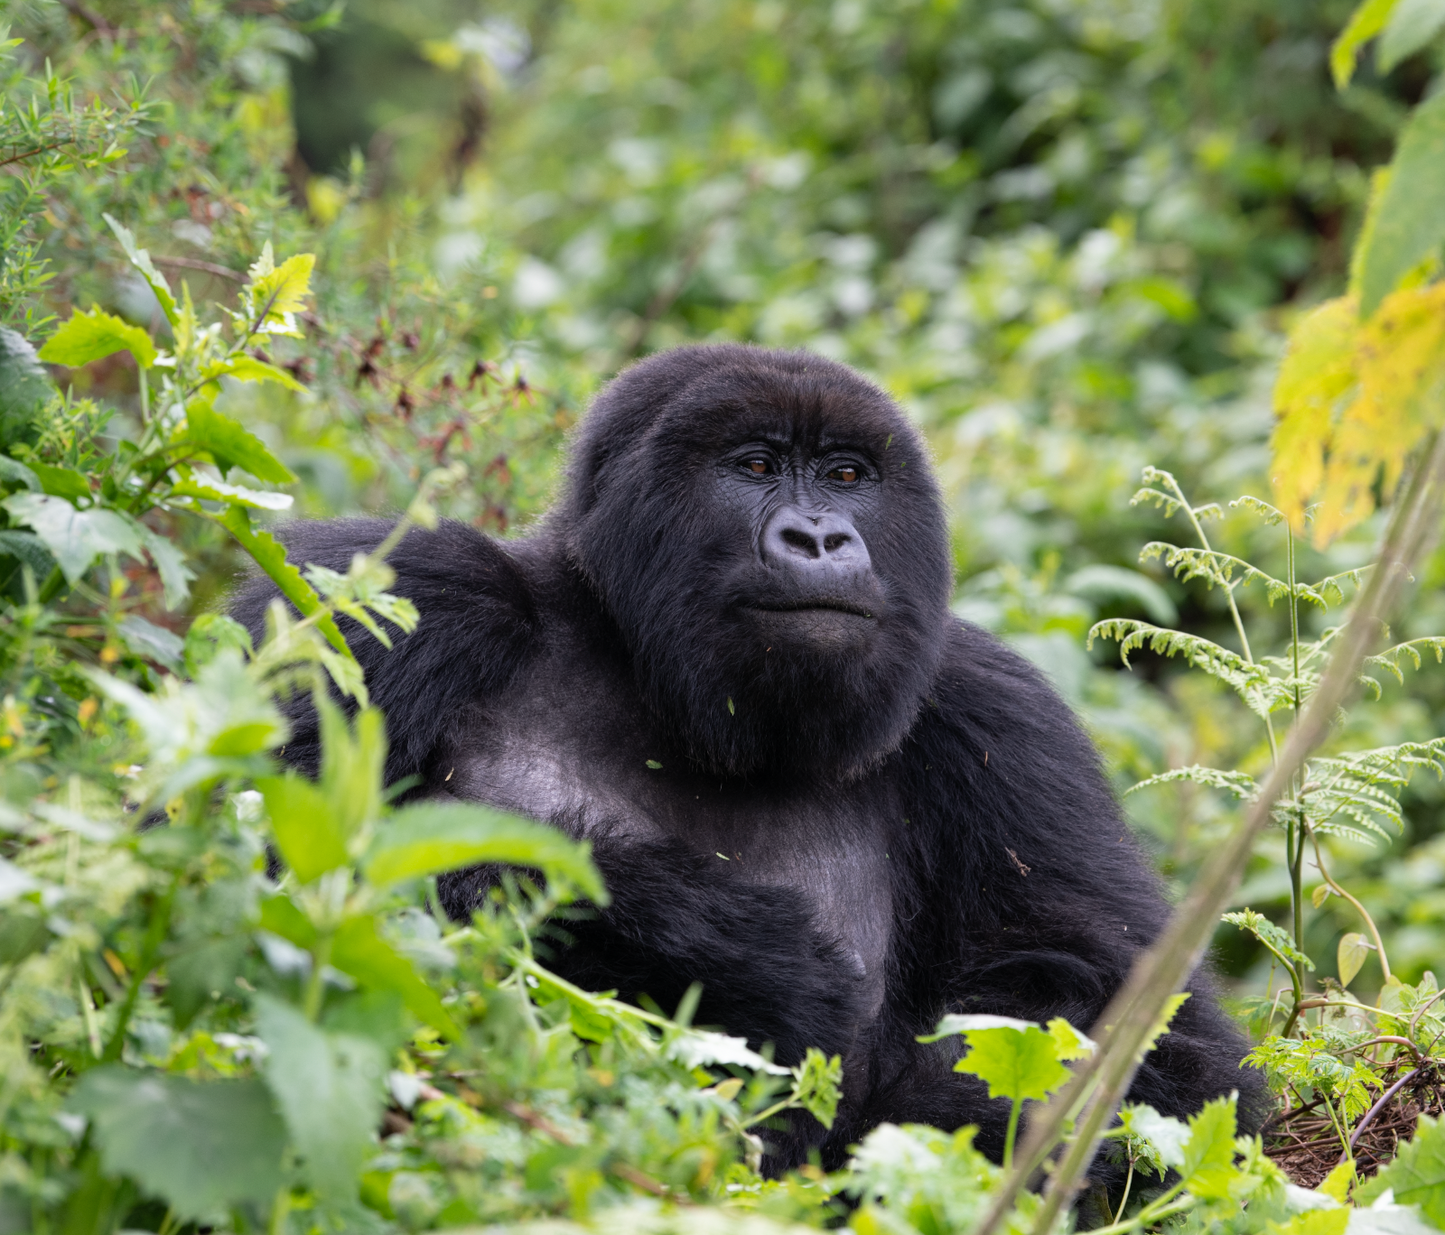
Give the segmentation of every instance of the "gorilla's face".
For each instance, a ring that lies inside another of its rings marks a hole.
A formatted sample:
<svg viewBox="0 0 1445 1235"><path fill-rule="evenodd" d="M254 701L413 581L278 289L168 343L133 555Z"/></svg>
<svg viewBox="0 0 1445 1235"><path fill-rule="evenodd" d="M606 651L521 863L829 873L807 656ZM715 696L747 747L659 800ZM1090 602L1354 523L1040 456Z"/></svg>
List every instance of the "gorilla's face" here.
<svg viewBox="0 0 1445 1235"><path fill-rule="evenodd" d="M664 353L626 371L598 398L576 442L569 497L560 514L570 553L601 595L633 653L638 683L659 719L699 765L728 774L803 771L847 778L861 773L892 751L907 733L935 671L945 626L950 577L940 504L918 437L891 401L850 369L807 355L723 345Z"/></svg>

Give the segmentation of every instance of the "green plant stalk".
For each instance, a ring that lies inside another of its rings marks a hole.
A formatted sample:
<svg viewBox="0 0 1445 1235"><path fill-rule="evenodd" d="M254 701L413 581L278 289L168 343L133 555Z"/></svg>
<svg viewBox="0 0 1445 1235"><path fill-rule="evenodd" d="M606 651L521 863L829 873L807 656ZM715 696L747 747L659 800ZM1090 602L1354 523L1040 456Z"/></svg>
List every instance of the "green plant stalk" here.
<svg viewBox="0 0 1445 1235"><path fill-rule="evenodd" d="M1013 1099L1013 1101L1006 1132L1006 1137L1002 1164L1005 1170L1012 1168L1017 1134L1022 1106L1022 1099Z"/></svg>
<svg viewBox="0 0 1445 1235"><path fill-rule="evenodd" d="M154 967L170 924L171 909L180 880L178 873L164 894L153 904L140 954L137 959L110 1038L101 1057L103 1062L114 1062L120 1058L124 1047L127 1028L144 982Z"/></svg>
<svg viewBox="0 0 1445 1235"><path fill-rule="evenodd" d="M1319 838L1313 829L1309 829L1307 833L1314 849L1317 868L1326 883L1334 893L1349 902L1360 915L1372 936L1384 979L1388 983L1392 976L1385 948L1376 923L1361 902L1335 881L1330 875L1323 861Z"/></svg>
<svg viewBox="0 0 1445 1235"><path fill-rule="evenodd" d="M326 930L318 933L316 944L311 950L312 964L303 999L303 1013L309 1022L315 1023L319 1020L324 994L324 981L323 972L329 961L334 939L334 931Z"/></svg>
<svg viewBox="0 0 1445 1235"><path fill-rule="evenodd" d="M1296 950L1303 954L1303 929L1302 859L1307 825L1303 803L1303 768L1293 776L1294 797L1300 804L1296 818L1289 821L1286 836L1286 854L1289 873L1293 939ZM1302 704L1300 685L1300 648L1295 541L1287 521L1285 525L1291 647L1293 666L1293 687L1294 715L1297 721L1301 714ZM1288 964L1293 989L1294 1005L1284 1029L1285 1036L1289 1036L1300 1015L1300 1005L1304 996L1305 971L1303 961L1297 960Z"/></svg>
<svg viewBox="0 0 1445 1235"><path fill-rule="evenodd" d="M1237 829L1216 851L1157 941L1136 960L1128 979L1099 1018L1105 1028L1101 1048L1076 1066L1073 1082L1031 1120L1022 1153L974 1235L992 1235L1009 1212L1019 1192L1063 1136L1066 1122L1080 1097L1095 1085L1073 1139L1051 1178L1033 1230L1039 1235L1047 1233L1072 1197L1102 1134L1132 1080L1144 1045L1170 997L1196 967L1252 853L1255 840L1271 820L1272 808L1313 749L1326 737L1336 710L1356 687L1360 664L1378 639L1384 621L1437 528L1445 493L1445 432L1432 434L1395 507L1379 555L1379 569L1372 573L1338 642L1328 667L1307 708L1292 729L1277 762Z"/></svg>
<svg viewBox="0 0 1445 1235"><path fill-rule="evenodd" d="M1120 1201L1113 1216L1113 1225L1117 1226L1121 1222L1129 1197L1135 1170L1135 1158L1129 1157L1125 1183Z"/></svg>

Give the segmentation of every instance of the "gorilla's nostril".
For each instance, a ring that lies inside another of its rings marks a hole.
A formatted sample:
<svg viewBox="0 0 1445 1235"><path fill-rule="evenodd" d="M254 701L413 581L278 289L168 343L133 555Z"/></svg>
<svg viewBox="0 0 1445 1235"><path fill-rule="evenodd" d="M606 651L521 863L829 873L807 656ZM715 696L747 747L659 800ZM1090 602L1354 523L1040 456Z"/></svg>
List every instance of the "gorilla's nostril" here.
<svg viewBox="0 0 1445 1235"><path fill-rule="evenodd" d="M785 544L804 553L811 558L816 558L820 556L820 552L816 537L800 529L793 527L786 527L781 530L780 535Z"/></svg>
<svg viewBox="0 0 1445 1235"><path fill-rule="evenodd" d="M828 535L824 538L823 544L824 552L829 553L835 552L849 542L851 538L848 534L839 532Z"/></svg>

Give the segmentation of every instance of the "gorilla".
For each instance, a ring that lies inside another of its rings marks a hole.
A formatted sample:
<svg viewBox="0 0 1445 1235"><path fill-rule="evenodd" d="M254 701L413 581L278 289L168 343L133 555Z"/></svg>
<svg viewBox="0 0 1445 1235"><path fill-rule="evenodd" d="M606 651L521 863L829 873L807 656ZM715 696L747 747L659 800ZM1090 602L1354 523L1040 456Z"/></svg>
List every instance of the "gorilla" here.
<svg viewBox="0 0 1445 1235"><path fill-rule="evenodd" d="M886 394L846 367L809 354L721 344L679 348L633 364L600 393L574 438L563 497L530 535L499 543L458 522L408 534L389 561L422 621L389 652L365 636L352 641L391 736L386 779L416 778L411 794L489 803L589 840L613 902L567 928L555 968L575 983L673 1007L694 981L703 987L697 1017L795 1064L810 1045L844 1058L843 1100L831 1132L805 1118L769 1146L775 1171L819 1154L826 1167L881 1121L979 1126L978 1146L999 1158L1009 1105L953 1070L959 1039L920 1045L945 1012L994 1013L1040 1022L1059 1015L1087 1031L1168 914L1155 879L1121 816L1089 739L1040 673L990 635L950 615L951 562L943 508L922 439ZM1197 977L1192 996L1138 1074L1130 1097L1180 1117L1233 1088L1252 1092L1241 1038ZM340 569L386 536L386 519L296 523L282 533L294 560ZM447 875L438 884L446 913L464 921L497 876L479 868ZM317 725L309 706L298 708L285 758L310 771L319 759ZM274 592L265 580L247 586L233 609L257 635Z"/></svg>

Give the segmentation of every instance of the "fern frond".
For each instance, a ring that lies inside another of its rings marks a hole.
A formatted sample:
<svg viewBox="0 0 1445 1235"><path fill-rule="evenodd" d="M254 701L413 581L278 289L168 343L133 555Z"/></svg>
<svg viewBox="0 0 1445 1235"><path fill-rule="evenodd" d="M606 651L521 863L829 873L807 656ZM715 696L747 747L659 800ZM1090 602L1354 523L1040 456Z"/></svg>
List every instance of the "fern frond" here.
<svg viewBox="0 0 1445 1235"><path fill-rule="evenodd" d="M1244 509L1261 517L1267 525L1273 526L1284 521L1283 513L1270 504L1251 495L1243 495L1229 503L1230 509Z"/></svg>
<svg viewBox="0 0 1445 1235"><path fill-rule="evenodd" d="M1239 582L1242 586L1258 580L1264 585L1269 603L1290 594L1290 586L1285 582L1272 577L1240 558L1218 551L1176 546L1158 541L1146 544L1140 553L1140 562L1162 557L1164 565L1183 583L1201 577L1212 587L1217 584L1228 589L1235 585L1234 574L1239 573Z"/></svg>
<svg viewBox="0 0 1445 1235"><path fill-rule="evenodd" d="M1249 800L1255 795L1257 788L1254 778L1245 773L1225 770L1199 765L1172 769L1140 781L1125 791L1125 797L1143 789L1168 783L1187 782L1231 792L1238 800Z"/></svg>
<svg viewBox="0 0 1445 1235"><path fill-rule="evenodd" d="M1281 928L1253 909L1246 909L1222 915L1222 920L1250 933L1286 965L1301 964L1311 970L1315 969L1314 963L1296 947L1290 936Z"/></svg>
<svg viewBox="0 0 1445 1235"><path fill-rule="evenodd" d="M1091 649L1096 638L1113 639L1119 641L1122 664L1130 668L1129 653L1147 646L1152 652L1171 657L1180 656L1189 664L1228 684L1257 715L1267 716L1270 705L1263 692L1270 686L1270 676L1264 668L1219 645L1201 637L1134 619L1112 618L1096 623L1089 632L1087 646Z"/></svg>
<svg viewBox="0 0 1445 1235"><path fill-rule="evenodd" d="M1179 499L1152 487L1142 487L1130 499L1130 506L1134 506L1149 502L1162 508L1166 518L1171 517L1183 504ZM1150 469L1146 469L1146 478Z"/></svg>
<svg viewBox="0 0 1445 1235"><path fill-rule="evenodd" d="M1343 584L1348 583L1357 589L1361 586L1364 574L1374 567L1373 563L1322 579L1310 584L1297 584L1298 593L1302 599L1307 599L1325 609L1331 605L1342 605L1345 601Z"/></svg>
<svg viewBox="0 0 1445 1235"><path fill-rule="evenodd" d="M1433 652L1438 663L1445 663L1445 636L1429 636L1398 644L1376 655L1367 657L1363 663L1367 667L1382 668L1391 673L1401 685L1404 681L1404 673L1401 660L1409 660L1416 671L1421 670L1423 663L1422 651Z"/></svg>

